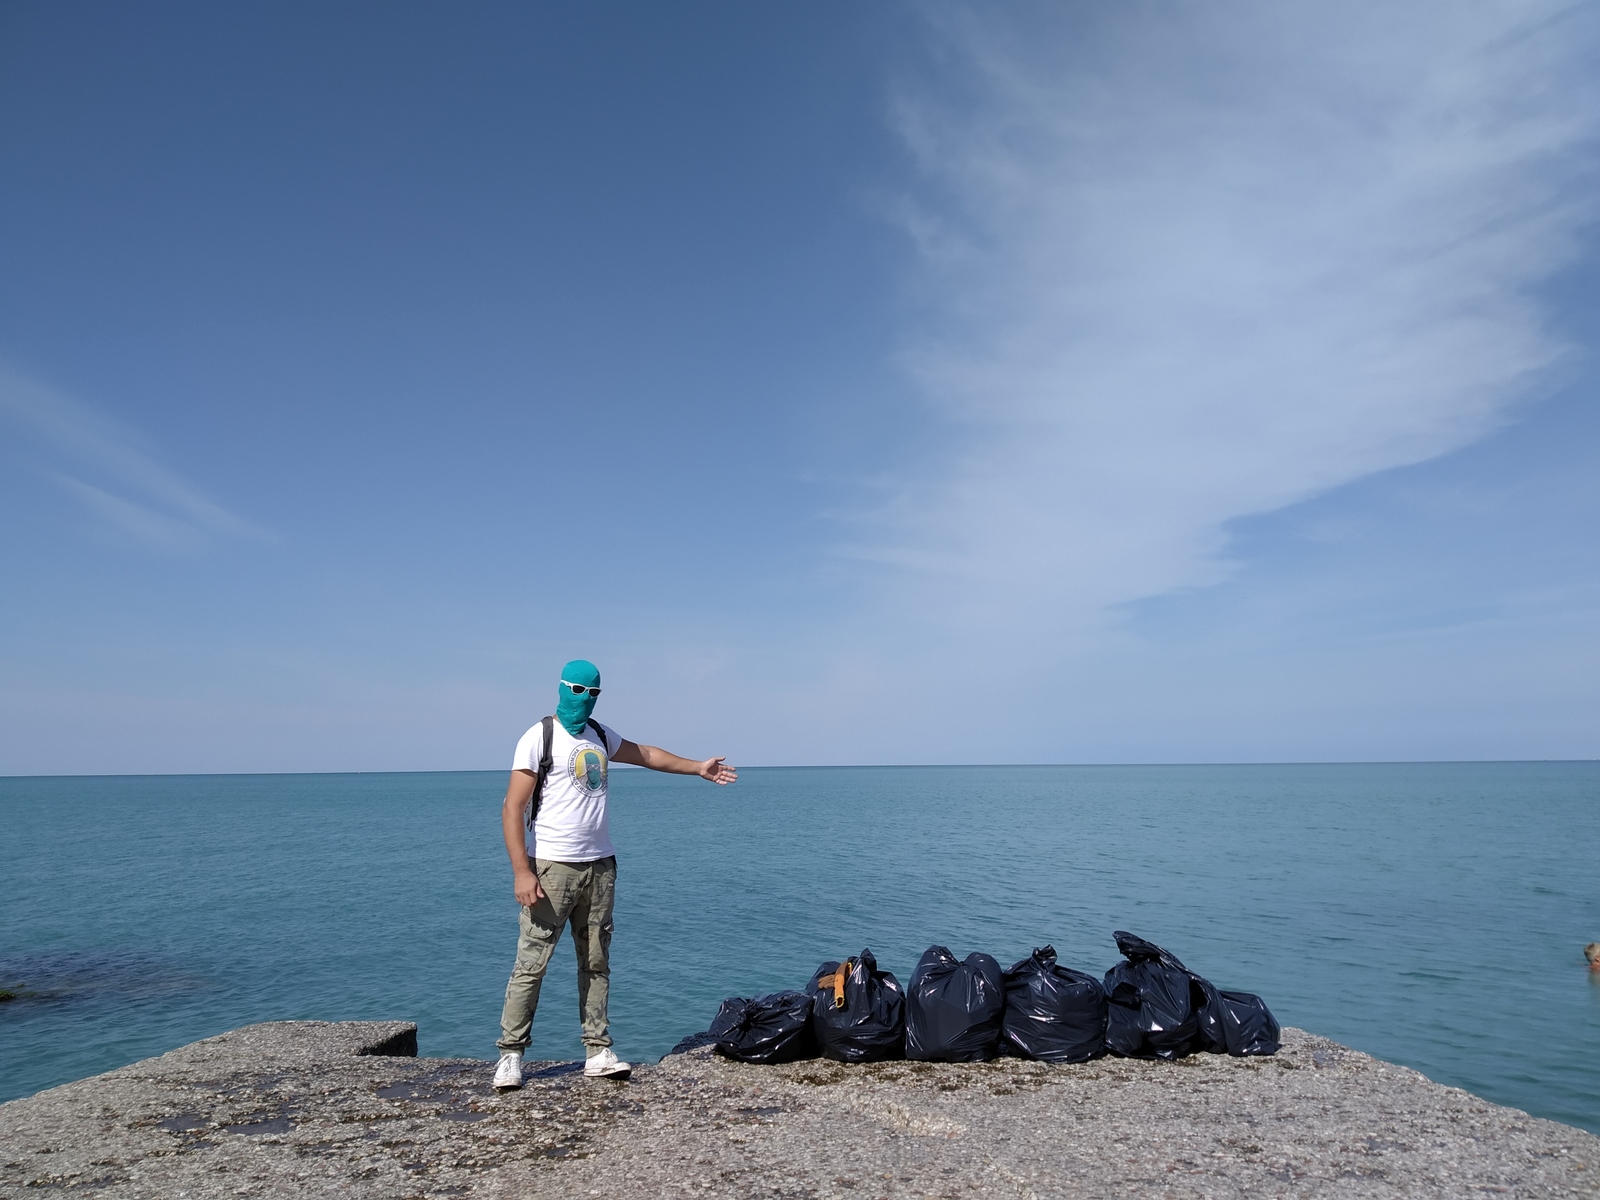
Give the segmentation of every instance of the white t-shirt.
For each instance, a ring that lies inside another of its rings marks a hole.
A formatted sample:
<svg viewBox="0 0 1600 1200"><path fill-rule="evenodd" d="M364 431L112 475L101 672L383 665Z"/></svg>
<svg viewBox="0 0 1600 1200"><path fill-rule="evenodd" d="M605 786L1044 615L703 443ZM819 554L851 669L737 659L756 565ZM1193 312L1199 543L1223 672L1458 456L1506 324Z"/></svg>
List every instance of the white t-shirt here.
<svg viewBox="0 0 1600 1200"><path fill-rule="evenodd" d="M573 738L558 721L553 721L552 767L545 782L534 828L526 832L527 855L562 862L587 862L612 856L615 852L609 837L607 810L608 759L617 752L624 739L612 729L595 722L604 733L604 747L593 740L593 728L586 726L581 737ZM512 769L537 773L543 749L543 722L534 724L517 743Z"/></svg>

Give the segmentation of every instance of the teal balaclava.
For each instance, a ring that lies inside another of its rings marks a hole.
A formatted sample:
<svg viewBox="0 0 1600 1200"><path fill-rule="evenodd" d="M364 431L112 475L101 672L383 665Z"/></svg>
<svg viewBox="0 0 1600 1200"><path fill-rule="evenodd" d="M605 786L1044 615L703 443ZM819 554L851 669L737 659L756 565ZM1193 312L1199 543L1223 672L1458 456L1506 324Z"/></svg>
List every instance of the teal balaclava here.
<svg viewBox="0 0 1600 1200"><path fill-rule="evenodd" d="M567 663L562 670L558 704L555 715L557 719L570 735L577 737L581 735L597 701L597 696L588 694L576 695L568 684L578 684L588 687L599 687L601 681L598 667L586 660L574 660Z"/></svg>

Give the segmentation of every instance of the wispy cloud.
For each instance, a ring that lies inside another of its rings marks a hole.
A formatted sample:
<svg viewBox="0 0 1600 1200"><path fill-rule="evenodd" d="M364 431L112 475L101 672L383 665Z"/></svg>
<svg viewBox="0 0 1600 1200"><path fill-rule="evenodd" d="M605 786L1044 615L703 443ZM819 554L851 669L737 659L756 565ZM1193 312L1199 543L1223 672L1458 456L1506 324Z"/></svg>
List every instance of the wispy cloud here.
<svg viewBox="0 0 1600 1200"><path fill-rule="evenodd" d="M41 475L64 489L102 522L145 546L165 550L196 548L215 538L271 539L270 533L240 518L160 464L142 436L87 405L0 366L0 415L15 427L32 433L47 451L36 464Z"/></svg>
<svg viewBox="0 0 1600 1200"><path fill-rule="evenodd" d="M1014 630L1092 623L1114 605L1223 578L1229 521L1284 506L1372 473L1446 453L1486 434L1543 385L1566 351L1541 306L1537 289L1576 257L1595 211L1600 11L1569 3L1464 4L1453 1L1402 5L1150 4L938 8L929 66L901 89L894 118L923 175L902 216L919 249L918 318L905 357L945 434L943 452L900 476L858 552L915 573L922 607L938 594L969 620L1014 622Z"/></svg>

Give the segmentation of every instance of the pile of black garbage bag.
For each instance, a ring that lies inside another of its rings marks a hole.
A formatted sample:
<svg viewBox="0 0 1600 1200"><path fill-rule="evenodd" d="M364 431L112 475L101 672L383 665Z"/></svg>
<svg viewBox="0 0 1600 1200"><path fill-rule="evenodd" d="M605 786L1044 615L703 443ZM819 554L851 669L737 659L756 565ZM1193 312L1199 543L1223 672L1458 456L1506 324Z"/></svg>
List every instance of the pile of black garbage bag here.
<svg viewBox="0 0 1600 1200"><path fill-rule="evenodd" d="M1273 1055L1280 1047L1278 1023L1258 995L1217 989L1161 947L1124 931L1113 934L1124 959L1100 978L1062 965L1049 945L1004 971L992 956L976 952L959 961L945 946L930 946L913 970L908 991L865 949L856 958L822 963L804 990L725 1000L707 1031L682 1040L672 1053L710 1044L719 1055L744 1062L777 1064L820 1056L849 1063L904 1059L947 1062L985 1061L1004 1054L1047 1062L1078 1063L1110 1054L1124 1057L1174 1060L1200 1051L1241 1056Z"/></svg>

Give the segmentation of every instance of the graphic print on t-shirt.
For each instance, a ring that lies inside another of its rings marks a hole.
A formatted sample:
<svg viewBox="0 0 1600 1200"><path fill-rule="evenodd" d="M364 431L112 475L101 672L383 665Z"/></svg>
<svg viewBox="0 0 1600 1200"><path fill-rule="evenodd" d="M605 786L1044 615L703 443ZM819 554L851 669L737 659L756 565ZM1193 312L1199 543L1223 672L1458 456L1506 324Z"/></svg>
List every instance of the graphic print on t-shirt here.
<svg viewBox="0 0 1600 1200"><path fill-rule="evenodd" d="M568 768L575 785L583 791L593 795L606 789L608 764L605 752L591 744L581 742L575 745L569 757Z"/></svg>

